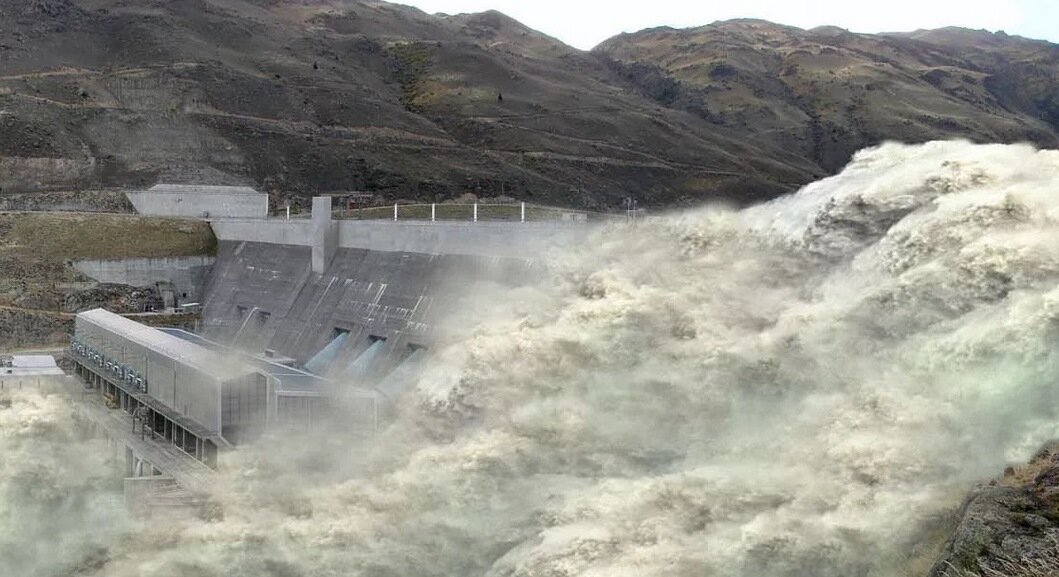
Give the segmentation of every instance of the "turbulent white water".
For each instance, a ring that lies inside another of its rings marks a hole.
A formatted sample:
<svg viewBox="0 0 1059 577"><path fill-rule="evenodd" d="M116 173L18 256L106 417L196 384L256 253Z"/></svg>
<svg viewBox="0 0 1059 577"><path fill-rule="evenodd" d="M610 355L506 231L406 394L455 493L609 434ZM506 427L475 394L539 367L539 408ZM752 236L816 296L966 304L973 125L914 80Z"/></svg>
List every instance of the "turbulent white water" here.
<svg viewBox="0 0 1059 577"><path fill-rule="evenodd" d="M76 568L105 556L106 546L128 527L121 509L121 483L114 470L105 464L106 444L83 440L76 415L68 401L57 396L43 397L35 391L0 394L0 576L72 575Z"/></svg>
<svg viewBox="0 0 1059 577"><path fill-rule="evenodd" d="M609 229L555 259L554 275L533 287L480 296L486 305L473 331L435 352L417 389L405 397L398 418L371 449L325 450L295 459L305 448L268 446L268 455L241 454L222 496L224 519L154 524L108 543L107 553L77 574L99 576L370 576L607 577L705 575L740 577L898 575L925 522L947 509L976 481L996 474L1007 463L1025 460L1041 443L1059 436L1056 353L1059 333L1059 152L1012 146L940 142L914 146L891 144L859 153L843 173L767 205L739 212L707 209ZM10 451L9 417L2 418L3 491L10 495L12 479L36 464L26 451ZM88 464L75 460L63 469L48 466L39 482L65 488ZM1 546L9 549L22 506L5 499ZM366 461L351 475L343 464ZM42 558L40 575L57 566Z"/></svg>

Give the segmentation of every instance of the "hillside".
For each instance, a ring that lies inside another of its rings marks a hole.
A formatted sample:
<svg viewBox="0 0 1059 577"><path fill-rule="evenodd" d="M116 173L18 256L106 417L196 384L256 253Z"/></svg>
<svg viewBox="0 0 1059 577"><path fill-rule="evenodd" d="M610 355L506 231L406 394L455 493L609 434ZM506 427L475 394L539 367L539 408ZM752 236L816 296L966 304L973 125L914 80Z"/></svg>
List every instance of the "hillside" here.
<svg viewBox="0 0 1059 577"><path fill-rule="evenodd" d="M887 140L921 142L936 139L965 138L980 142L1030 141L1044 147L1059 146L1059 45L993 33L952 28L906 34L874 35L854 34L838 28L820 28L808 31L755 20L738 20L685 30L662 28L616 37L599 46L595 52L612 60L626 79L639 85L643 93L667 107L688 111L721 126L793 151L829 173L844 166L854 151Z"/></svg>
<svg viewBox="0 0 1059 577"><path fill-rule="evenodd" d="M453 16L429 15L409 7L365 0L0 0L0 193L112 188L148 185L158 181L248 183L300 201L317 192L370 190L387 199L443 200L467 193L594 208L618 207L627 195L653 207L723 200L741 204L771 197L838 169L855 149L887 139L918 140L958 136L984 141L1028 140L1048 147L1057 144L1056 46L974 32L942 31L899 36L862 36L835 30L806 31L758 22L735 21L687 31L655 30L615 38L591 53L580 52L496 12Z"/></svg>

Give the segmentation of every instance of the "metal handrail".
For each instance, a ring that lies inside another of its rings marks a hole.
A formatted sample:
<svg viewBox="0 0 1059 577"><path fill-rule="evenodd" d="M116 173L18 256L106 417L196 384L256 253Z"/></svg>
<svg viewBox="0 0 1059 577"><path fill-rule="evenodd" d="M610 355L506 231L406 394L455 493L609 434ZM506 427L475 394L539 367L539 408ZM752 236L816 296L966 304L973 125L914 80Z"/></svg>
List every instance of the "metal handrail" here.
<svg viewBox="0 0 1059 577"><path fill-rule="evenodd" d="M404 220L427 221L472 221L541 222L556 221L583 222L592 221L627 220L625 213L609 213L525 203L480 202L474 203L404 203L398 202L388 205L353 208L340 208L332 210L333 217L338 220L388 220L397 221Z"/></svg>

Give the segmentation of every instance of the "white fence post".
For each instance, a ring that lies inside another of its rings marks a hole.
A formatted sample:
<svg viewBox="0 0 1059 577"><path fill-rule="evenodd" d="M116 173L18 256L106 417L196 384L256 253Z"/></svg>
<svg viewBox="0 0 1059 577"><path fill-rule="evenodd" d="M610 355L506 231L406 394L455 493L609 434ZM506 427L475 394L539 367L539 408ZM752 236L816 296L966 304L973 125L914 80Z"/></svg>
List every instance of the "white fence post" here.
<svg viewBox="0 0 1059 577"><path fill-rule="evenodd" d="M396 222L398 219L398 205L396 202L394 205L393 220Z"/></svg>
<svg viewBox="0 0 1059 577"><path fill-rule="evenodd" d="M526 210L525 202L521 202L520 213L520 222L525 222L526 213L525 208Z"/></svg>
<svg viewBox="0 0 1059 577"><path fill-rule="evenodd" d="M431 222L435 222L436 220L436 203L432 203L431 206Z"/></svg>
<svg viewBox="0 0 1059 577"><path fill-rule="evenodd" d="M478 203L476 202L474 203L473 214L473 222L477 222L478 220Z"/></svg>

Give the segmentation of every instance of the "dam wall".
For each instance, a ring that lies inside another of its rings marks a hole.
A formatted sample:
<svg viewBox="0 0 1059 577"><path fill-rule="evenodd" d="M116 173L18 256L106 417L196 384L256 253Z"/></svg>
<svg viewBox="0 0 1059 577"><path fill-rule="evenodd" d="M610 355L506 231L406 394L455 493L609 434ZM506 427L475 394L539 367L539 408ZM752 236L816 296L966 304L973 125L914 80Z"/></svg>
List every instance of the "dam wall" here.
<svg viewBox="0 0 1059 577"><path fill-rule="evenodd" d="M547 222L529 222L525 223L497 222L361 221L350 220L333 222L337 234L336 247L391 252L403 252L425 254L456 254L491 257L538 258L544 251L555 248L569 249L584 241L592 225L573 223ZM294 246L313 246L313 223L308 220L289 221L270 219L264 223L260 220L223 220L211 222L218 241L243 241Z"/></svg>
<svg viewBox="0 0 1059 577"><path fill-rule="evenodd" d="M460 325L459 311L473 310L478 288L489 284L502 290L539 279L551 250L574 250L591 234L591 224L571 223L332 221L329 198L316 198L312 220L270 220L225 219L211 222L218 241L217 257L203 297L202 325L204 336L230 346L290 358L300 365L331 367L330 371L364 372L366 365L392 368L433 343L442 329Z"/></svg>
<svg viewBox="0 0 1059 577"><path fill-rule="evenodd" d="M203 304L203 332L212 339L253 351L271 350L304 363L342 332L348 334L348 354L356 355L378 340L386 340L388 353L400 356L431 344L440 323L448 321L448 313L473 304L472 284L485 283L512 285L532 279L539 273L540 263L527 259L378 251L340 247L323 275L312 272L310 247L243 242L220 241L218 248L218 258Z"/></svg>

